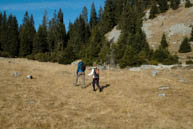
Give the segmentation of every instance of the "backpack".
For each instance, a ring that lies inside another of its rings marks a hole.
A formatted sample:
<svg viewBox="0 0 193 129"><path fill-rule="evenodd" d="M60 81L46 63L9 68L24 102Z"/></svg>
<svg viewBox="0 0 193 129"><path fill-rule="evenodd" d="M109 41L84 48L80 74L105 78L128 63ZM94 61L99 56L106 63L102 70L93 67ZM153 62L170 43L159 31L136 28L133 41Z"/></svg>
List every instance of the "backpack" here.
<svg viewBox="0 0 193 129"><path fill-rule="evenodd" d="M86 69L86 67L84 63L82 63L81 68L82 71L84 72Z"/></svg>
<svg viewBox="0 0 193 129"><path fill-rule="evenodd" d="M94 78L99 78L99 70L100 69L96 68L94 70Z"/></svg>

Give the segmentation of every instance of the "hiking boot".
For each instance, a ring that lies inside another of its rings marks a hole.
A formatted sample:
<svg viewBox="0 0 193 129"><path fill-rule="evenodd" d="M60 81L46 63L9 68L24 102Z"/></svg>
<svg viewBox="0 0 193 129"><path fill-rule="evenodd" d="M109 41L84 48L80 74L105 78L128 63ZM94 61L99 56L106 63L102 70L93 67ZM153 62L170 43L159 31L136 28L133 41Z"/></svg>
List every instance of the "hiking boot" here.
<svg viewBox="0 0 193 129"><path fill-rule="evenodd" d="M101 89L100 87L99 92L102 92L102 88Z"/></svg>

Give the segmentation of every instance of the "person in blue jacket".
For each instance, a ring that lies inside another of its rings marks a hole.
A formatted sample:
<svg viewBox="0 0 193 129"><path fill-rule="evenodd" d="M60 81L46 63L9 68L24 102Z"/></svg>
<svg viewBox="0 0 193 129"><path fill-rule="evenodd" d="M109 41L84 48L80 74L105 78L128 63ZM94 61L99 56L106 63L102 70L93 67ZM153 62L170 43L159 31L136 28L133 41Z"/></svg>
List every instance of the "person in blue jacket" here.
<svg viewBox="0 0 193 129"><path fill-rule="evenodd" d="M81 86L83 88L85 88L85 68L86 68L84 63L83 63L81 60L78 64L76 72L76 79L75 86L78 86L78 79L80 76L82 81Z"/></svg>

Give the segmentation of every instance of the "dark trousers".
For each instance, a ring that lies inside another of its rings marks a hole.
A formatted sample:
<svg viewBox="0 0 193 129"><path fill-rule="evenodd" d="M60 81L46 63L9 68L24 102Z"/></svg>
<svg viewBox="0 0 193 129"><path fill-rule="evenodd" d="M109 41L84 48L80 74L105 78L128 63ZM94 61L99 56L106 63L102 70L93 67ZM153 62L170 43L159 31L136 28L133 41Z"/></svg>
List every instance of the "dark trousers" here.
<svg viewBox="0 0 193 129"><path fill-rule="evenodd" d="M99 78L93 78L93 82L92 83L94 92L96 90L95 87L95 83L100 91L101 91L101 89L99 83Z"/></svg>

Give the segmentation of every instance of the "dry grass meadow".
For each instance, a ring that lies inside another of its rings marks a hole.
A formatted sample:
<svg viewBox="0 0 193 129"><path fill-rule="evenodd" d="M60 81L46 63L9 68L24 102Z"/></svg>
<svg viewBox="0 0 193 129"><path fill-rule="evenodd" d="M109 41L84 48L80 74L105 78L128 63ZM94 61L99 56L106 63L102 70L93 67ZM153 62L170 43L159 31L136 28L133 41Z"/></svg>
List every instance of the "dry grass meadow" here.
<svg viewBox="0 0 193 129"><path fill-rule="evenodd" d="M116 69L101 71L101 84L104 88L101 93L92 91L92 87L88 85L89 86L82 90L80 86L76 87L72 86L75 79L74 73L77 66L73 65L61 65L54 63L45 63L23 59L12 59L0 58L0 129L193 129L193 70L179 68L168 70L159 70L159 74L153 78L152 73L153 70L146 70L135 72L127 69L121 70ZM168 86L169 90L159 90L159 86ZM34 78L30 80L25 78L30 73ZM19 72L21 76L15 77L12 75L15 72ZM89 84L91 78L86 77L86 83ZM180 78L184 78L185 82L179 82ZM158 95L165 92L166 96L160 96ZM89 71L87 67L87 74Z"/></svg>

